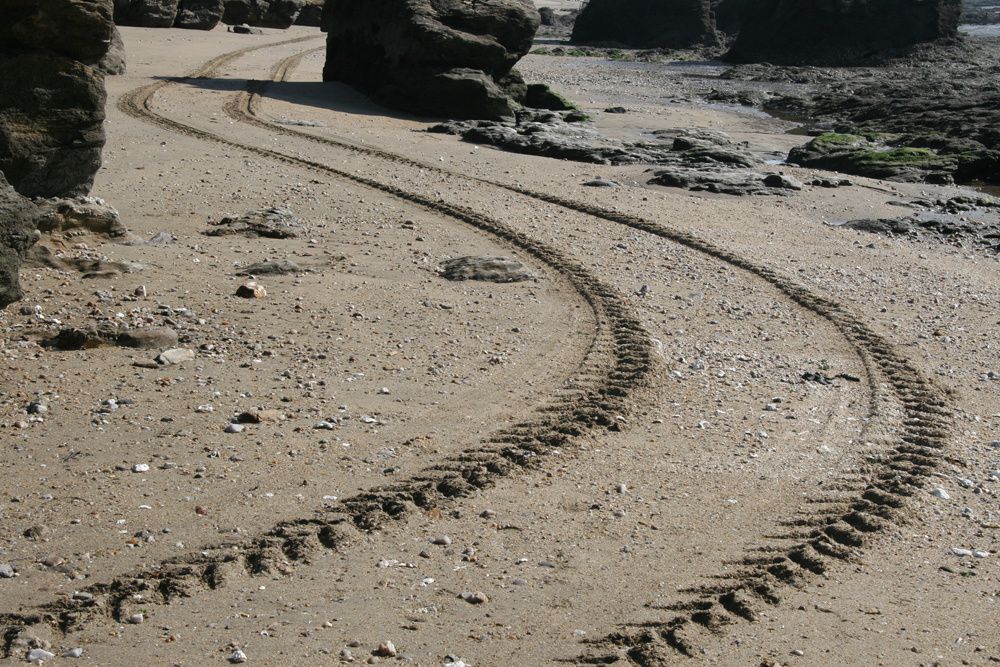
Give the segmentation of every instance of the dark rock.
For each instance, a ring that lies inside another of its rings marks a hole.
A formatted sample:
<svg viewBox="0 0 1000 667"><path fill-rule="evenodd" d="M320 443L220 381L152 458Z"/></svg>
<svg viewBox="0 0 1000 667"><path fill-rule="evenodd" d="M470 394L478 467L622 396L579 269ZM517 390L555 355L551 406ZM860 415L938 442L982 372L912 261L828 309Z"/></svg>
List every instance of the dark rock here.
<svg viewBox="0 0 1000 667"><path fill-rule="evenodd" d="M731 37L738 35L743 18L743 13L748 6L752 6L752 0L713 0L713 7L715 15L716 25L717 30Z"/></svg>
<svg viewBox="0 0 1000 667"><path fill-rule="evenodd" d="M96 65L97 69L106 75L121 75L126 73L126 53L124 43L120 33L116 26L113 26L111 39L107 53L104 56Z"/></svg>
<svg viewBox="0 0 1000 667"><path fill-rule="evenodd" d="M322 13L324 0L311 0L302 8L295 21L295 25L311 27L321 27L322 23Z"/></svg>
<svg viewBox="0 0 1000 667"><path fill-rule="evenodd" d="M262 30L258 28L252 27L246 24L239 24L237 25L229 26L226 31L239 34L260 35L264 33Z"/></svg>
<svg viewBox="0 0 1000 667"><path fill-rule="evenodd" d="M688 48L700 45L716 45L718 41L711 0L590 0L583 9L574 24L571 41L578 44L611 44L639 48Z"/></svg>
<svg viewBox="0 0 1000 667"><path fill-rule="evenodd" d="M34 243L36 237L34 222L38 212L35 206L31 201L20 195L11 187L0 172L0 309L22 297L18 278L21 262L29 247Z"/></svg>
<svg viewBox="0 0 1000 667"><path fill-rule="evenodd" d="M114 22L119 25L145 27L163 27L168 28L173 26L177 15L179 0L114 0Z"/></svg>
<svg viewBox="0 0 1000 667"><path fill-rule="evenodd" d="M776 175L761 172L741 169L731 170L712 168L671 167L666 169L658 169L647 183L652 184L689 190L740 196L755 195L785 195L796 189L779 184L771 177ZM773 185L768 185L768 178Z"/></svg>
<svg viewBox="0 0 1000 667"><path fill-rule="evenodd" d="M224 10L222 21L229 25L245 24L251 26L281 29L286 29L293 25L307 0L224 0Z"/></svg>
<svg viewBox="0 0 1000 667"><path fill-rule="evenodd" d="M0 169L14 188L26 196L54 196L86 193L91 187L94 176L100 165L105 136L103 127L105 96L103 77L89 66L66 57L45 52L31 52L7 57L0 56Z"/></svg>
<svg viewBox="0 0 1000 667"><path fill-rule="evenodd" d="M571 102L545 84L528 84L524 99L524 105L533 108L557 111L574 110L578 108Z"/></svg>
<svg viewBox="0 0 1000 667"><path fill-rule="evenodd" d="M962 0L854 0L847 2L840 0L756 0L741 16L739 34L726 59L736 62L769 62L783 64L815 64L846 65L869 59L876 53L889 53L918 44L956 36Z"/></svg>
<svg viewBox="0 0 1000 667"><path fill-rule="evenodd" d="M328 36L327 60L324 69L324 80L347 82L390 106L416 113L461 118L512 118L517 104L505 89L505 80L515 64L529 49L539 24L538 14L530 0L492 0L488 2L471 3L460 0L368 0L362 3L351 0L326 0L323 19Z"/></svg>
<svg viewBox="0 0 1000 667"><path fill-rule="evenodd" d="M174 24L177 28L208 30L215 28L222 19L224 9L222 0L180 0Z"/></svg>
<svg viewBox="0 0 1000 667"><path fill-rule="evenodd" d="M89 329L71 328L63 328L56 335L42 342L45 347L63 351L68 351L108 346L115 346L140 349L166 349L178 344L178 333L167 327L151 327L131 329L119 329L112 327L98 327Z"/></svg>
<svg viewBox="0 0 1000 667"><path fill-rule="evenodd" d="M299 265L292 261L288 260L267 260L267 261L251 264L237 272L237 275L245 275L249 276L264 275L283 275L303 272L303 270Z"/></svg>
<svg viewBox="0 0 1000 667"><path fill-rule="evenodd" d="M818 136L805 145L792 149L788 157L789 163L812 168L817 168L873 178L910 182L950 183L958 162L955 158L939 154L931 148L900 145L899 138L888 135L869 134L865 136L849 134L828 133Z"/></svg>
<svg viewBox="0 0 1000 667"><path fill-rule="evenodd" d="M870 233L893 237L901 237L919 241L928 241L960 247L969 247L1000 254L1000 220L974 220L954 215L925 214L898 218L864 219L847 221L840 226Z"/></svg>
<svg viewBox="0 0 1000 667"><path fill-rule="evenodd" d="M216 222L210 220L213 229L203 232L209 236L221 236L237 234L250 237L261 237L278 239L295 238L302 230L302 222L296 219L290 210L277 207L271 207L248 212L238 217L225 217Z"/></svg>
<svg viewBox="0 0 1000 667"><path fill-rule="evenodd" d="M137 263L119 262L87 257L67 257L56 254L49 248L39 243L29 250L24 261L24 266L50 268L58 271L67 272L74 271L80 273L82 278L107 278L142 270L142 265Z"/></svg>
<svg viewBox="0 0 1000 667"><path fill-rule="evenodd" d="M624 114L629 112L625 107L619 106L615 106L604 109L604 113L619 114Z"/></svg>
<svg viewBox="0 0 1000 667"><path fill-rule="evenodd" d="M441 263L441 275L450 280L474 280L503 283L526 281L534 279L534 275L527 270L522 263L514 259L506 257L486 257L466 256L445 261Z"/></svg>
<svg viewBox="0 0 1000 667"><path fill-rule="evenodd" d="M3 20L0 24L0 50L8 54L38 51L55 53L84 63L93 64L99 61L104 55L112 38L113 27L110 0L5 0L2 12Z"/></svg>

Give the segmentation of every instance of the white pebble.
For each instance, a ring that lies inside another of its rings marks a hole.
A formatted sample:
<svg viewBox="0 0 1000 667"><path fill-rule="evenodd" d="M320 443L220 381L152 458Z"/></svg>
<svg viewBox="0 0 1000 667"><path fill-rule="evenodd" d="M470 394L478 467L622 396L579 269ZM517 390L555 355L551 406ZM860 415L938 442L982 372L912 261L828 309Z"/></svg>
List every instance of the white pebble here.
<svg viewBox="0 0 1000 667"><path fill-rule="evenodd" d="M244 431L244 426L240 424L234 423L230 423L224 429L226 433L240 433Z"/></svg>
<svg viewBox="0 0 1000 667"><path fill-rule="evenodd" d="M247 656L241 649L237 648L231 654L228 659L230 663L236 664L243 663L247 661Z"/></svg>
<svg viewBox="0 0 1000 667"><path fill-rule="evenodd" d="M143 463L134 464L132 468L133 472L140 473L149 472L150 468L149 464Z"/></svg>
<svg viewBox="0 0 1000 667"><path fill-rule="evenodd" d="M28 661L36 664L40 664L56 656L54 654L46 650L39 648L35 648L28 652L27 657Z"/></svg>
<svg viewBox="0 0 1000 667"><path fill-rule="evenodd" d="M946 500L950 499L951 497L946 490L940 487L936 487L931 492L935 497Z"/></svg>

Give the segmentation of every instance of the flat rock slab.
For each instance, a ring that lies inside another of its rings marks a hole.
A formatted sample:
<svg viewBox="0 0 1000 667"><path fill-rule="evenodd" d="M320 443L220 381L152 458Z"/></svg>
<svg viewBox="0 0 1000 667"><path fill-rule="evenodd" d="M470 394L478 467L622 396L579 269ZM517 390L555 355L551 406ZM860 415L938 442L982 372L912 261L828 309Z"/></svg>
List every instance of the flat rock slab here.
<svg viewBox="0 0 1000 667"><path fill-rule="evenodd" d="M204 232L207 236L224 236L237 234L250 237L260 237L280 239L296 238L302 230L302 222L296 219L290 210L278 207L270 207L248 212L238 217L225 217L216 222L209 221L213 228Z"/></svg>
<svg viewBox="0 0 1000 667"><path fill-rule="evenodd" d="M449 280L475 280L502 283L518 282L532 280L536 277L521 263L514 259L506 257L466 256L445 261L441 263L441 275Z"/></svg>

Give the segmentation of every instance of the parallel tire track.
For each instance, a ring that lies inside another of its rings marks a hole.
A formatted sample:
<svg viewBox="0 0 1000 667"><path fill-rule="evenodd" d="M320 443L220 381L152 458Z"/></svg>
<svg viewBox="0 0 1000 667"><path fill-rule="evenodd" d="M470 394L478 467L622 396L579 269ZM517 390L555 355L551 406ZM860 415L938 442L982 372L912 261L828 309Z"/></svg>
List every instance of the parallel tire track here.
<svg viewBox="0 0 1000 667"><path fill-rule="evenodd" d="M65 634L102 618L123 622L137 606L147 607L223 586L232 577L286 571L289 565L306 563L323 550L343 550L358 537L358 529L370 531L444 505L524 471L536 468L549 454L570 451L584 438L604 430L619 430L620 416L628 413L630 392L644 383L653 365L649 336L640 323L627 313L619 294L565 254L475 210L441 202L316 162L231 140L159 115L151 107L152 97L170 81L159 81L122 95L118 104L123 113L177 132L353 182L481 230L537 259L565 279L591 307L596 331L584 358L560 391L526 419L494 434L476 447L446 458L408 478L349 497L309 518L280 523L254 539L212 547L197 554L164 562L152 569L87 587L81 594L41 606L37 611L0 616L1 656L10 658L14 641L24 627L46 622ZM230 62L254 50L299 42L293 40L239 50L217 57L190 74L187 78L208 77Z"/></svg>
<svg viewBox="0 0 1000 667"><path fill-rule="evenodd" d="M833 324L864 362L875 415L878 404L893 400L903 412L894 443L857 483L846 485L850 497L821 502L825 507L799 519L789 518L785 523L796 529L773 540L781 543L762 547L763 556L749 556L740 563L744 567L726 583L693 590L693 599L675 608L678 613L666 621L648 624L636 631L624 631L607 638L604 644L612 644L638 665L664 665L674 651L693 656L702 633L717 633L736 620L754 621L763 605L778 604L782 588L827 571L831 560L847 560L880 533L901 522L906 499L924 486L927 476L939 465L954 419L945 394L886 339L874 331L862 319L833 300L814 293L774 271L694 235L627 214L514 185L462 174L380 149L300 131L262 120L259 113L260 100L270 81L250 81L246 90L226 105L226 112L234 119L280 133L394 162L488 185L668 240L744 271L768 283L797 304ZM314 49L280 60L271 71L271 81L286 81L305 56L321 49ZM618 655L597 652L581 658L582 662L603 663L617 661ZM881 381L889 387L886 393L880 387Z"/></svg>

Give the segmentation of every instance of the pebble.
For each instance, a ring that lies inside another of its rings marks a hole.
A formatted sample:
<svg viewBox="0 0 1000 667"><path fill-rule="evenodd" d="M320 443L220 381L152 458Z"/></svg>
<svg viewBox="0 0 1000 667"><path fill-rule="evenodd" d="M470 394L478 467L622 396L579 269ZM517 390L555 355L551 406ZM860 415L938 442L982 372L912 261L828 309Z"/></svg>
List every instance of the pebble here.
<svg viewBox="0 0 1000 667"><path fill-rule="evenodd" d="M40 664L56 656L54 654L44 649L36 648L29 651L27 655L27 660L33 663Z"/></svg>
<svg viewBox="0 0 1000 667"><path fill-rule="evenodd" d="M267 297L267 290L261 285L254 281L249 281L240 286L236 291L236 296L251 299L261 299Z"/></svg>
<svg viewBox="0 0 1000 667"><path fill-rule="evenodd" d="M340 651L339 657L341 661L346 662L354 662L355 659L353 654L349 649L345 648Z"/></svg>
<svg viewBox="0 0 1000 667"><path fill-rule="evenodd" d="M224 432L229 433L239 433L243 432L245 428L242 424L230 423L225 427Z"/></svg>
<svg viewBox="0 0 1000 667"><path fill-rule="evenodd" d="M247 661L247 656L240 648L236 648L228 658L229 663L238 664L243 663Z"/></svg>
<svg viewBox="0 0 1000 667"><path fill-rule="evenodd" d="M133 465L132 471L136 473L140 473L149 472L150 468L149 464L143 463L138 463Z"/></svg>
<svg viewBox="0 0 1000 667"><path fill-rule="evenodd" d="M13 567L10 563L0 563L0 578L12 578L16 576L15 571Z"/></svg>
<svg viewBox="0 0 1000 667"><path fill-rule="evenodd" d="M82 647L75 647L66 651L63 655L63 657L75 658L79 658L83 656L84 650Z"/></svg>
<svg viewBox="0 0 1000 667"><path fill-rule="evenodd" d="M471 604L483 604L489 602L488 596L484 593L480 591L476 591L474 592L463 592L459 597Z"/></svg>
<svg viewBox="0 0 1000 667"><path fill-rule="evenodd" d="M442 535L431 538L430 543L435 545L450 546L452 543L452 539L447 535Z"/></svg>
<svg viewBox="0 0 1000 667"><path fill-rule="evenodd" d="M385 641L380 644L374 652L375 655L385 657L395 657L397 654L397 650L393 642L389 641Z"/></svg>
<svg viewBox="0 0 1000 667"><path fill-rule="evenodd" d="M963 548L953 547L951 550L955 556L963 557L972 556L973 553L972 550Z"/></svg>
<svg viewBox="0 0 1000 667"><path fill-rule="evenodd" d="M945 500L949 500L951 497L946 490L940 487L936 487L930 492L936 497Z"/></svg>
<svg viewBox="0 0 1000 667"><path fill-rule="evenodd" d="M142 624L144 621L144 614L140 613L135 613L130 615L127 620L131 624Z"/></svg>
<svg viewBox="0 0 1000 667"><path fill-rule="evenodd" d="M972 550L972 556L976 558L985 558L990 555L990 551L980 550Z"/></svg>

